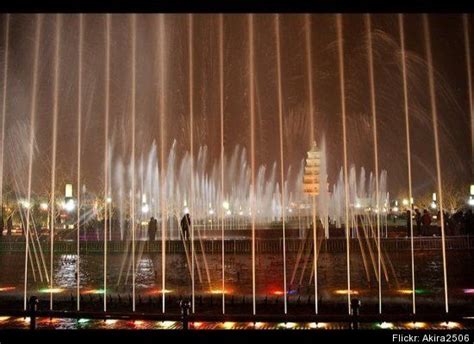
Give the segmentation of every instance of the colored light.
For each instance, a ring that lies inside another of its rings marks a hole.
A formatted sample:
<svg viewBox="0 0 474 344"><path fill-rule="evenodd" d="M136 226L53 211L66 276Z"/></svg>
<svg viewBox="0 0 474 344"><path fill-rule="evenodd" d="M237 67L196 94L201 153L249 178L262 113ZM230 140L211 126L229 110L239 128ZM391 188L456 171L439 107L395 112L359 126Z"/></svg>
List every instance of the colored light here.
<svg viewBox="0 0 474 344"><path fill-rule="evenodd" d="M166 294L174 292L172 290L164 289L165 290L161 289L153 289L149 291L149 294L161 294L165 293Z"/></svg>
<svg viewBox="0 0 474 344"><path fill-rule="evenodd" d="M163 322L158 322L157 325L163 328L169 328L175 325L176 322L172 321L161 321Z"/></svg>
<svg viewBox="0 0 474 344"><path fill-rule="evenodd" d="M89 322L89 319L84 319L82 318L78 320L78 323L85 323Z"/></svg>
<svg viewBox="0 0 474 344"><path fill-rule="evenodd" d="M40 209L44 211L48 210L48 203L43 202L43 203L40 204Z"/></svg>
<svg viewBox="0 0 474 344"><path fill-rule="evenodd" d="M265 323L261 322L256 322L254 326L256 327L254 328L262 328L260 327L264 326Z"/></svg>
<svg viewBox="0 0 474 344"><path fill-rule="evenodd" d="M111 325L116 323L118 321L115 319L108 319L104 322L108 325Z"/></svg>
<svg viewBox="0 0 474 344"><path fill-rule="evenodd" d="M327 323L321 322L315 323L317 322L313 322L309 324L309 327L313 329L318 329L318 328L320 329L327 328L328 324Z"/></svg>
<svg viewBox="0 0 474 344"><path fill-rule="evenodd" d="M293 322L289 322L287 323L286 323L285 327L288 329L295 328L297 324Z"/></svg>
<svg viewBox="0 0 474 344"><path fill-rule="evenodd" d="M474 289L470 288L472 289L465 289L463 290L465 294L474 294Z"/></svg>
<svg viewBox="0 0 474 344"><path fill-rule="evenodd" d="M284 293L284 292L280 290L275 290L277 291L273 291L272 294L277 295L283 295Z"/></svg>
<svg viewBox="0 0 474 344"><path fill-rule="evenodd" d="M400 293L403 294L412 294L412 290L410 289L401 289L397 291Z"/></svg>
<svg viewBox="0 0 474 344"><path fill-rule="evenodd" d="M223 292L223 290L221 289L214 289L210 290L210 293L213 294L222 294ZM232 292L231 290L225 289L224 292L224 294L228 294Z"/></svg>
<svg viewBox="0 0 474 344"><path fill-rule="evenodd" d="M459 323L455 322L442 322L440 325L442 326L450 329L459 328L461 327Z"/></svg>
<svg viewBox="0 0 474 344"><path fill-rule="evenodd" d="M0 292L7 291L15 290L17 288L15 287L1 287L0 290Z"/></svg>
<svg viewBox="0 0 474 344"><path fill-rule="evenodd" d="M5 321L11 318L10 317L10 316L0 316L0 323L1 321Z"/></svg>
<svg viewBox="0 0 474 344"><path fill-rule="evenodd" d="M140 320L135 320L134 322L134 326L135 325L139 326L144 324L144 322Z"/></svg>
<svg viewBox="0 0 474 344"><path fill-rule="evenodd" d="M392 329L394 327L393 323L387 322L383 322L379 324L378 323L378 327L382 329Z"/></svg>
<svg viewBox="0 0 474 344"><path fill-rule="evenodd" d="M411 322L413 323L408 323L407 325L408 327L418 329L426 327L426 323L422 322Z"/></svg>
<svg viewBox="0 0 474 344"><path fill-rule="evenodd" d="M224 328L227 329L231 329L235 326L235 322L225 322L223 325Z"/></svg>
<svg viewBox="0 0 474 344"><path fill-rule="evenodd" d="M38 290L42 293L60 293L64 291L64 289L58 288L47 288L43 289Z"/></svg>
<svg viewBox="0 0 474 344"><path fill-rule="evenodd" d="M194 328L199 328L202 324L202 322L194 322L193 325Z"/></svg>
<svg viewBox="0 0 474 344"><path fill-rule="evenodd" d="M335 293L341 295L348 294L348 291L349 290L336 290ZM356 290L350 290L349 294L350 293L352 295L357 295L360 293Z"/></svg>
<svg viewBox="0 0 474 344"><path fill-rule="evenodd" d="M103 289L91 289L89 290L83 291L82 294L104 294L105 292L105 290Z"/></svg>

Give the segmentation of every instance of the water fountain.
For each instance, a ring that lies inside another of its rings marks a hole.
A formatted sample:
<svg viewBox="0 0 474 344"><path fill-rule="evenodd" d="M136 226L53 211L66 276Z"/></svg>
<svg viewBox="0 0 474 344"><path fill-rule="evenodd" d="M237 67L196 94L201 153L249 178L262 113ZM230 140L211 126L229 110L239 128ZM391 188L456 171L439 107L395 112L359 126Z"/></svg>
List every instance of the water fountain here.
<svg viewBox="0 0 474 344"><path fill-rule="evenodd" d="M35 16L31 77L26 91L16 89L15 79L8 73L16 61L10 57L17 44L11 40L11 26L18 20L15 15L6 15L0 165L0 198L7 199L6 185L12 183L13 200L5 201L25 232L13 238L0 239L0 259L10 260L2 253L20 246L24 261L12 265L24 273L21 283L7 273L0 281L8 281L12 299L23 286L23 307L26 311L28 297L41 289L49 296L49 310L99 310L104 313L117 310L135 313L146 308L152 312L157 304L163 316L176 313L176 299L190 297L191 316L208 310L224 314L249 313L256 318L266 312L297 313L314 316L346 310L350 316L352 296L364 297L380 317L405 307L396 292L409 295L412 315L421 313L416 306L424 301L419 275L423 265L442 272L442 286L432 294L443 292L445 314L458 289L470 290L470 282L457 277L458 285L448 288L450 238L446 229L441 149L445 124L438 114L439 98L428 15L423 16L423 40L425 47L431 121L434 141L437 204L440 238L416 238L413 220L408 221L406 236L399 235L401 213L396 202L401 198L387 181L391 173L382 148L387 135L384 119L386 94L380 91L379 49L375 15L363 15L362 51L368 98L356 101L367 103L368 161L374 165L368 170L353 156L354 123L351 69L350 21L339 14L331 18L333 39L326 47L333 55L334 70L323 76L326 61L317 58L326 51L319 48L316 16L297 16L294 23L282 15L261 16L252 14L238 17L189 15L183 16L104 15L100 16L78 15L72 43L67 29L72 19L65 14ZM400 45L396 64L400 69L401 103L405 150L408 204L404 208L412 216L414 195L419 191L414 176L417 156L413 150L413 127L417 125L416 110L411 105L407 17L399 14L396 29ZM300 138L293 136L290 112L295 105L290 85L302 82L303 122L309 128ZM320 193L308 194L304 191L305 156L309 150L318 155ZM334 78L334 115L316 111L326 100L319 84L324 77ZM414 262L425 241L439 244L442 259L433 258L432 263ZM472 95L468 16L462 16L469 94ZM19 106L8 99L24 91L29 119L15 119ZM301 31L301 42L296 53L289 49L288 26L293 25ZM63 147L64 112L74 127L70 147ZM44 191L38 188L35 174L40 174L44 159L50 181ZM159 240L148 240L148 217L157 218ZM100 44L100 68L94 69L91 53L95 38ZM186 213L190 214L190 239L185 240L179 223ZM67 201L59 191L75 177L74 195ZM325 116L338 121L338 129L325 132ZM91 33L94 19L103 26L97 39ZM408 249L403 255L391 249L393 241ZM96 146L97 164L90 164L90 146ZM69 168L62 167L66 148L72 157ZM262 44L268 45L268 62L261 59ZM75 56L70 69L64 68L66 56ZM235 123L236 101L240 107L239 128ZM44 70L50 71L50 85L44 86ZM294 149L294 141L304 141L304 150ZM238 63L243 67L238 78L232 77ZM143 47L151 36L154 42L148 52ZM243 42L233 41L238 26ZM341 157L333 151L336 134ZM47 133L48 149L44 148L42 131ZM268 33L260 33L261 26L270 23ZM42 109L50 105L51 114L45 117ZM266 142L263 132L271 133L272 141ZM460 242L469 244L469 238L459 237ZM101 97L94 98L98 83ZM154 98L148 101L148 86ZM238 130L238 140L229 137ZM468 99L472 118L472 96ZM90 135L95 126L99 135ZM219 310L214 309L217 294Z"/></svg>

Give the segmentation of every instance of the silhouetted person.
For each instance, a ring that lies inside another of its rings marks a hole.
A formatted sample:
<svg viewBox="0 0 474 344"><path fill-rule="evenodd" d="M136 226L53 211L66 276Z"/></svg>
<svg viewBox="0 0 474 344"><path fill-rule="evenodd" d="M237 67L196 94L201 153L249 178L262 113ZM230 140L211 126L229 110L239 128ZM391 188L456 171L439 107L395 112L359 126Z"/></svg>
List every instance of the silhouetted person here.
<svg viewBox="0 0 474 344"><path fill-rule="evenodd" d="M7 219L7 236L11 236L12 231L13 227L13 222L12 217L14 216L10 215Z"/></svg>
<svg viewBox="0 0 474 344"><path fill-rule="evenodd" d="M421 233L422 216L418 208L416 209L415 210L415 217L416 225L417 235L420 235Z"/></svg>
<svg viewBox="0 0 474 344"><path fill-rule="evenodd" d="M463 220L464 226L464 230L466 234L472 234L474 231L474 215L471 209L469 209L464 215Z"/></svg>
<svg viewBox="0 0 474 344"><path fill-rule="evenodd" d="M428 235L432 219L431 220L431 215L426 208L425 210L424 208L422 219L421 217L422 223L422 235Z"/></svg>
<svg viewBox="0 0 474 344"><path fill-rule="evenodd" d="M187 240L189 236L189 229L191 226L191 221L189 213L186 213L181 220L181 228L184 240Z"/></svg>
<svg viewBox="0 0 474 344"><path fill-rule="evenodd" d="M148 228L149 240L153 242L155 239L156 234L157 230L157 220L153 217L151 217L149 222L148 224Z"/></svg>
<svg viewBox="0 0 474 344"><path fill-rule="evenodd" d="M407 216L407 236L410 236L411 234L412 217L412 214L410 209L409 208L406 212Z"/></svg>

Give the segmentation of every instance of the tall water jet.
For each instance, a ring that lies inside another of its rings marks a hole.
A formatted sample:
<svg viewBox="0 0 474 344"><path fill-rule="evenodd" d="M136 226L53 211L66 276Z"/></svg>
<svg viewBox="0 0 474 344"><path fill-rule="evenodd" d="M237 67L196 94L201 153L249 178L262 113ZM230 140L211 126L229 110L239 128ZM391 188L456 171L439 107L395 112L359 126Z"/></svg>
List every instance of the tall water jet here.
<svg viewBox="0 0 474 344"><path fill-rule="evenodd" d="M348 312L351 313L350 305L351 301L350 264L350 239L349 210L349 189L348 178L347 145L346 120L346 110L344 64L343 35L343 29L342 14L337 14L336 17L337 34L338 44L339 69L341 100L342 128L343 136L343 152L344 190L345 212L346 249L347 275L347 292Z"/></svg>
<svg viewBox="0 0 474 344"><path fill-rule="evenodd" d="M224 138L224 21L223 14L219 14L219 89L220 119L220 145L221 149L220 153L221 165L221 200L225 200L224 179ZM222 283L222 313L225 314L225 244L224 219L225 215L223 205L217 204L220 210L221 238L221 253Z"/></svg>
<svg viewBox="0 0 474 344"><path fill-rule="evenodd" d="M31 196L32 176L32 170L34 149L35 137L36 109L37 104L36 103L37 93L39 54L41 31L43 16L42 14L37 14L36 16L34 44L33 67L33 76L31 93L30 116L29 141L28 179L27 184L27 201L26 224L25 233L26 237L25 242L26 247L25 248L24 295L24 309L26 312L27 306L27 301L28 261L29 247L30 225Z"/></svg>
<svg viewBox="0 0 474 344"><path fill-rule="evenodd" d="M255 218L256 214L255 207L255 132L255 123L254 78L254 18L253 14L248 14L248 33L249 37L248 42L249 47L248 52L249 73L248 77L249 87L249 101L250 123L250 143L251 165L250 203L251 212L252 240L252 298L253 314L256 315L256 260L255 237Z"/></svg>
<svg viewBox="0 0 474 344"><path fill-rule="evenodd" d="M80 234L81 218L80 220L81 212L80 210L81 206L81 194L80 190L81 178L81 157L82 125L82 80L83 58L83 39L84 34L83 21L83 14L79 14L79 28L78 51L78 74L77 117L77 225L77 237L76 239L77 243L76 251L77 249L76 270L77 279L76 294L77 310L80 311Z"/></svg>
<svg viewBox="0 0 474 344"><path fill-rule="evenodd" d="M443 199L442 182L439 141L438 134L438 122L436 98L435 91L433 66L431 46L431 42L430 29L427 14L423 14L423 25L425 40L425 47L427 56L428 68L429 91L431 103L431 108L433 123L433 127L435 146L436 169L438 196L439 201L440 223L441 231L442 251L443 273L444 287L445 309L446 314L449 310L448 299L447 273L446 256L445 229Z"/></svg>
<svg viewBox="0 0 474 344"><path fill-rule="evenodd" d="M165 313L165 306L166 274L166 223L167 215L165 203L166 201L166 184L165 173L166 169L165 164L165 120L166 116L165 89L165 22L165 18L164 14L160 14L159 27L159 38L160 56L159 60L160 66L160 115L160 163L162 171L160 175L160 185L161 195L160 199L161 211L161 234L162 248L161 252L162 260L162 312Z"/></svg>
<svg viewBox="0 0 474 344"><path fill-rule="evenodd" d="M136 282L135 249L136 225L135 221L136 211L135 207L136 201L136 192L135 169L135 144L136 136L135 138L136 118L136 14L131 14L131 30L132 28L131 37L132 44L131 51L131 76L132 80L131 95L131 149L131 173L132 177L131 186L131 219L132 241L132 311L135 312L136 308Z"/></svg>
<svg viewBox="0 0 474 344"><path fill-rule="evenodd" d="M110 102L110 46L111 24L111 14L105 14L105 74L104 121L104 198L104 232L103 236L104 240L104 251L103 282L104 287L103 288L104 292L103 305L104 313L107 309L107 241L108 219L111 223L108 212L109 196L109 147L108 143L109 139L109 124Z"/></svg>
<svg viewBox="0 0 474 344"><path fill-rule="evenodd" d="M51 179L51 195L50 206L51 210L50 214L50 292L50 310L53 310L53 294L54 282L53 277L54 267L53 262L54 256L55 214L55 194L56 172L57 133L57 131L59 92L59 56L60 48L62 19L61 14L56 14L55 37L54 69L53 82L53 118L52 141Z"/></svg>
<svg viewBox="0 0 474 344"><path fill-rule="evenodd" d="M466 67L467 71L468 90L469 106L471 125L471 179L474 179L474 104L472 84L471 50L470 47L469 21L469 15L464 13L463 18L463 25L465 44Z"/></svg>
<svg viewBox="0 0 474 344"><path fill-rule="evenodd" d="M188 14L188 48L189 76L188 80L189 84L189 99L190 133L190 160L191 186L189 208L190 213L194 215L193 210L194 202L194 135L193 131L194 121L194 92L193 88L194 84L193 49L193 14ZM195 255L194 232L194 217L191 217L191 252L192 284L192 313L195 313Z"/></svg>
<svg viewBox="0 0 474 344"><path fill-rule="evenodd" d="M408 189L408 200L410 208L410 216L412 216L412 211L413 207L411 201L413 197L412 190L412 180L411 157L410 123L409 112L408 99L407 76L406 63L405 42L404 19L403 14L399 14L398 17L400 34L401 56L402 75L403 83L404 112L405 116L406 143L407 149ZM409 220L410 226L410 242L411 260L412 304L412 313L416 314L415 272L414 263L414 237L413 220Z"/></svg>
<svg viewBox="0 0 474 344"><path fill-rule="evenodd" d="M372 125L374 148L374 166L375 180L376 212L376 223L377 239L378 261L377 265L379 278L378 281L378 286L379 314L382 314L382 290L381 283L382 279L380 278L381 274L381 266L380 219L380 213L381 211L380 206L379 177L378 154L377 122L376 102L375 93L374 66L373 57L372 37L371 18L370 13L365 15L366 23L366 27L368 38L368 47L367 45L368 53L369 74L370 90L370 103L372 115Z"/></svg>
<svg viewBox="0 0 474 344"><path fill-rule="evenodd" d="M308 89L309 118L310 122L310 145L315 141L314 115L313 84L313 70L312 55L311 32L311 14L305 14L305 34L306 56L306 62ZM311 195L312 205L313 236L313 243L314 251L313 255L314 275L314 285L315 307L315 314L318 314L318 276L317 263L318 259L317 240L317 227L316 204L316 195Z"/></svg>
<svg viewBox="0 0 474 344"><path fill-rule="evenodd" d="M10 24L10 14L6 14L5 24L4 57L3 79L2 98L2 111L1 126L0 149L0 197L1 211L0 215L3 222L3 188L4 164L5 128L6 120L7 98L8 71L9 36Z"/></svg>
<svg viewBox="0 0 474 344"><path fill-rule="evenodd" d="M283 269L283 281L284 303L284 314L287 314L287 289L286 266L286 231L285 224L286 226L285 213L285 194L286 196L284 177L284 153L283 130L283 111L282 88L281 66L280 29L280 19L279 14L275 14L275 18L274 22L275 28L276 50L277 68L278 111L279 123L280 163L281 198L282 233Z"/></svg>

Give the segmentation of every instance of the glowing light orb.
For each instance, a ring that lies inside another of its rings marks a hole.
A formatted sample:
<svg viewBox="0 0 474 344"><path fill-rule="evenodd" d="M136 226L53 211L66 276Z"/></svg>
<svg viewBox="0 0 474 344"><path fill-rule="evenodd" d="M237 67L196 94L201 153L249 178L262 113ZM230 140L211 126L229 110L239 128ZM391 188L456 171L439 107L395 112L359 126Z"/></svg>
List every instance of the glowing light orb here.
<svg viewBox="0 0 474 344"><path fill-rule="evenodd" d="M108 325L112 325L116 323L117 323L118 320L114 319L108 319L104 322Z"/></svg>
<svg viewBox="0 0 474 344"><path fill-rule="evenodd" d="M223 328L226 329L231 329L235 326L235 322L226 322L223 324Z"/></svg>
<svg viewBox="0 0 474 344"><path fill-rule="evenodd" d="M327 328L328 324L323 322L317 322L319 323L313 322L309 324L309 327L313 329L322 329Z"/></svg>
<svg viewBox="0 0 474 344"><path fill-rule="evenodd" d="M0 292L9 291L15 290L17 288L15 287L0 287Z"/></svg>
<svg viewBox="0 0 474 344"><path fill-rule="evenodd" d="M449 328L450 329L459 328L462 326L459 323L455 322L442 322L440 325L443 327Z"/></svg>
<svg viewBox="0 0 474 344"><path fill-rule="evenodd" d="M160 321L162 322L158 322L157 325L163 328L170 328L176 324L176 322L172 321Z"/></svg>
<svg viewBox="0 0 474 344"><path fill-rule="evenodd" d="M43 288L45 289L40 289L39 292L44 293L60 293L64 291L64 289L60 288Z"/></svg>
<svg viewBox="0 0 474 344"><path fill-rule="evenodd" d="M82 318L78 320L78 323L85 323L89 322L89 319L86 319Z"/></svg>
<svg viewBox="0 0 474 344"><path fill-rule="evenodd" d="M104 294L105 292L105 290L103 289L90 289L92 290L87 290L82 292L82 294Z"/></svg>
<svg viewBox="0 0 474 344"><path fill-rule="evenodd" d="M296 327L297 324L293 322L289 322L285 324L285 326L287 329L291 329Z"/></svg>
<svg viewBox="0 0 474 344"><path fill-rule="evenodd" d="M44 211L48 210L48 203L44 203L44 202L40 204L40 209Z"/></svg>
<svg viewBox="0 0 474 344"><path fill-rule="evenodd" d="M198 328L202 326L203 323L201 322L194 322L193 325L194 328Z"/></svg>
<svg viewBox="0 0 474 344"><path fill-rule="evenodd" d="M413 323L409 323L408 322L407 327L416 329L420 329L426 327L426 323L422 322L411 322Z"/></svg>
<svg viewBox="0 0 474 344"><path fill-rule="evenodd" d="M472 288L468 289L465 289L463 290L465 294L474 294L474 289Z"/></svg>
<svg viewBox="0 0 474 344"><path fill-rule="evenodd" d="M230 294L232 291L233 290L224 289L226 290L218 289L211 289L210 292L212 294L222 294L222 293L226 294Z"/></svg>
<svg viewBox="0 0 474 344"><path fill-rule="evenodd" d="M71 199L69 200L63 204L63 209L67 211L67 212L71 212L75 209L75 205L74 200Z"/></svg>
<svg viewBox="0 0 474 344"><path fill-rule="evenodd" d="M347 295L349 293L351 295L357 295L360 293L356 290L349 290L351 291L345 290L336 290L335 293L339 295Z"/></svg>
<svg viewBox="0 0 474 344"><path fill-rule="evenodd" d="M387 322L383 322L379 324L378 323L378 327L382 329L392 329L394 327L393 323Z"/></svg>

